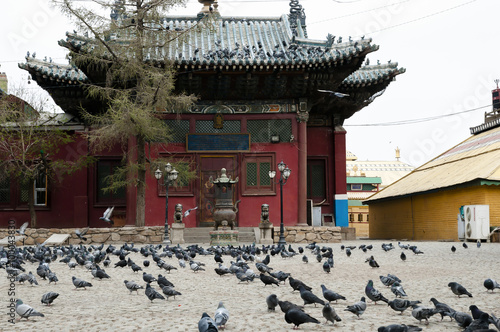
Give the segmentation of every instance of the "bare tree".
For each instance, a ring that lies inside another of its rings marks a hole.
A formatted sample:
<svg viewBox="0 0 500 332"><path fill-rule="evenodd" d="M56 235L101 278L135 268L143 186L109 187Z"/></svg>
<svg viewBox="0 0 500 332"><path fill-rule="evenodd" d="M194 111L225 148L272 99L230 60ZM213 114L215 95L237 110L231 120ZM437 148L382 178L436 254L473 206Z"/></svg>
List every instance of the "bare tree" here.
<svg viewBox="0 0 500 332"><path fill-rule="evenodd" d="M92 125L89 138L92 148L97 151L109 148L118 144L122 146L125 160L123 168L115 174L122 179L114 178L108 189L116 189L116 186L135 186L137 190L136 207L136 226L143 226L145 222L145 197L147 168L152 166L147 156L147 145L151 142L169 142L169 130L160 115L165 112L180 112L190 107L196 97L182 94L174 94L175 80L175 71L169 58L157 55L171 43L177 43L188 37L191 29L199 29L211 16L199 20L200 24L185 30L171 29L163 24L163 15L176 6L185 4L185 0L94 0L93 4L97 9L86 4L82 5L70 0L55 1L69 17L77 23L78 35L71 36L81 42L66 45L70 50L70 61L85 72L91 82L85 86L89 98L101 100L104 106L100 112L89 110L82 111L85 120Z"/></svg>

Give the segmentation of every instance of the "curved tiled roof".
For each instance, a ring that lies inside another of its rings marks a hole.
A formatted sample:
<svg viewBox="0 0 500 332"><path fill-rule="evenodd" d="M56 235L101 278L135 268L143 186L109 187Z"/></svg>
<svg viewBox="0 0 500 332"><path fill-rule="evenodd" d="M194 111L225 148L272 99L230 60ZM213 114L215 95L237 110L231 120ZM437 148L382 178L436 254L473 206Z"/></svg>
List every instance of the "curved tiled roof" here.
<svg viewBox="0 0 500 332"><path fill-rule="evenodd" d="M26 63L19 64L19 67L26 70L35 72L42 77L47 80L53 80L59 82L63 82L66 84L77 84L89 81L88 80L87 76L80 70L74 66L58 64L41 60L31 57L26 57Z"/></svg>
<svg viewBox="0 0 500 332"><path fill-rule="evenodd" d="M164 46L156 46L145 50L145 61L162 64L166 60L174 61L175 65L212 66L291 66L291 68L302 68L307 66L323 64L341 64L345 61L349 61L354 57L363 56L378 49L378 45L371 45L371 38L344 42L338 39L336 44L333 36L329 35L326 40L316 40L305 38L300 28L297 37L292 32L287 14L273 18L255 18L251 17L229 18L221 17L212 21L200 21L195 17L170 17L163 20L162 28L167 30L164 35L163 39L179 36ZM71 50L89 52L94 48L93 39L73 33L67 32L67 40L60 40L59 44ZM123 43L125 38L114 36L109 38ZM165 40L158 37L157 45L163 44Z"/></svg>
<svg viewBox="0 0 500 332"><path fill-rule="evenodd" d="M362 87L375 84L382 83L387 80L391 80L397 75L405 72L407 70L404 68L398 68L398 62L392 63L390 62L386 64L369 65L362 67L343 80L341 87L345 89Z"/></svg>

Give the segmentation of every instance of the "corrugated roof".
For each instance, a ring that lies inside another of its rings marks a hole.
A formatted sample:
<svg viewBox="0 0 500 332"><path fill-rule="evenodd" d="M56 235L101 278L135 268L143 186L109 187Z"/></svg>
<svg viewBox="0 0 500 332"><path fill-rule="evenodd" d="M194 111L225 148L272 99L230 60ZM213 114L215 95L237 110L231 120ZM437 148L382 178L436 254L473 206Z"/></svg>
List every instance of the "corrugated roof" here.
<svg viewBox="0 0 500 332"><path fill-rule="evenodd" d="M496 128L471 137L464 141L427 163L416 169L412 172L370 198L366 202L397 197L436 190L470 182L477 179L482 179L494 181L500 181L500 128Z"/></svg>
<svg viewBox="0 0 500 332"><path fill-rule="evenodd" d="M381 182L381 178L379 177L375 177L357 176L348 176L347 179L347 184L380 184Z"/></svg>

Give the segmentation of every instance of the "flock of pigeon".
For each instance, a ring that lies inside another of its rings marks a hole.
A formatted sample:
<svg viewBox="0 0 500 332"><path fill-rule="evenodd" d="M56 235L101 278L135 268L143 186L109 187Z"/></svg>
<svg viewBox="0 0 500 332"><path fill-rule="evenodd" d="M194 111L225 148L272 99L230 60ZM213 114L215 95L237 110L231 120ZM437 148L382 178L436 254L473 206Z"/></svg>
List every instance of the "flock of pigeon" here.
<svg viewBox="0 0 500 332"><path fill-rule="evenodd" d="M456 322L458 329L465 331L496 331L492 326L500 332L500 320L492 313L483 312L475 305L470 305L470 313L459 311L433 297L430 300L434 306L425 306L418 300L410 300L403 287L404 282L394 274L380 275L380 287L371 280L367 281L363 295L357 300L348 305L347 298L322 284L320 292L316 291L292 271L285 272L274 268L271 260L285 260L301 259L303 264L308 264L326 277L330 275L335 266L333 247L312 243L303 247L281 246L245 245L237 247L229 246L212 246L205 248L199 245L179 246L145 245L139 248L126 243L120 246L106 245L74 245L51 247L41 245L16 248L15 255L8 255L7 248L0 247L0 268L5 269L8 277L15 277L16 283L36 285L42 280L55 288L60 278L71 278L75 290L91 288L93 280L112 279L114 269L129 269L131 278L122 280L128 294L144 294L151 303L183 295L164 275L148 273L154 265L169 274L173 271L189 268L192 272L209 274L210 270L215 271L214 278L235 278L234 285L256 283L267 289L282 287L288 283L294 293L298 294L302 301L295 303L280 298L273 292L262 299L263 309L274 315L278 307L282 312L284 321L297 329L304 323L320 324L320 318L308 313L307 308L321 306L321 313L327 324L333 325L343 320L332 304L338 305L338 301L346 301L342 311L346 315L355 315L354 319L361 319L368 306L382 302L395 312L402 315L406 310L411 311L412 321L408 318L406 324L390 324L378 327L378 332L421 331L432 316L439 314L442 320L447 317ZM212 317L207 312L199 313L198 332L210 332L222 330L230 321L229 311L221 300ZM372 253L376 251L373 245L347 246L341 245L335 254L350 257L356 249L365 253L368 269L376 269L380 267ZM18 320L44 316L42 309L35 309L36 303L24 303L22 299L16 299L16 311ZM458 296L474 297L465 287L456 282L448 282L449 290ZM400 259L406 261L405 251L411 250L414 255L425 255L418 247L398 243L401 252ZM51 307L60 295L53 290L42 295L41 303ZM54 264L67 264L69 275L58 277L50 266ZM494 280L489 278L483 281L487 292L494 292L500 285ZM209 268L207 264L195 259L200 256L213 256L214 268ZM89 278L77 278L71 271L81 269L89 272ZM382 243L381 248L385 253L397 248L390 243ZM381 287L388 288L393 294L390 299L380 291ZM143 282L132 281L133 277L141 274ZM144 260L138 263L133 260L138 255ZM458 248L451 246L452 255ZM225 262L230 261L230 265L226 267ZM314 267L320 265L323 271ZM36 270L36 274L26 270Z"/></svg>

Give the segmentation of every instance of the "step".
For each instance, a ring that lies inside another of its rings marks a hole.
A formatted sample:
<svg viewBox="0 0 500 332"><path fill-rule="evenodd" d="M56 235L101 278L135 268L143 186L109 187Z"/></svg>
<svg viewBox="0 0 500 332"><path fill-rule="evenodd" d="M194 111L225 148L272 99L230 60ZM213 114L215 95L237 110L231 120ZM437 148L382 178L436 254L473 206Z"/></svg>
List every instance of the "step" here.
<svg viewBox="0 0 500 332"><path fill-rule="evenodd" d="M210 243L210 237L209 232L214 229L210 227L199 227L197 228L186 228L184 231L184 237L185 243ZM253 227L238 227L234 229L239 231L238 236L239 242L244 243L251 243L255 242L256 234L255 236L255 231Z"/></svg>

